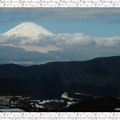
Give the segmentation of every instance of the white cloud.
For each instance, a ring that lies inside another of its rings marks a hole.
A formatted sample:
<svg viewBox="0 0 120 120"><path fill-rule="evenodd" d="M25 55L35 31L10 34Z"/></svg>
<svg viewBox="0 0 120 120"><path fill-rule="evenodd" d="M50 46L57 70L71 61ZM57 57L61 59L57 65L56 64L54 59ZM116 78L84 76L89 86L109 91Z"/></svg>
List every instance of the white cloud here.
<svg viewBox="0 0 120 120"><path fill-rule="evenodd" d="M120 36L113 36L111 37L95 37L94 39L96 43L97 46L108 47L116 47L120 46Z"/></svg>
<svg viewBox="0 0 120 120"><path fill-rule="evenodd" d="M56 35L55 40L57 40L59 43L59 41L63 41L65 43L63 44L70 45L78 45L76 44L85 45L94 44L95 43L92 38L91 36L86 35L82 33L69 34L65 33L67 34L60 34Z"/></svg>
<svg viewBox="0 0 120 120"><path fill-rule="evenodd" d="M22 38L18 40L17 39L17 38L10 40L12 39L5 38L0 39L0 45L24 49L26 51L43 53L58 52L58 54L64 54L64 56L67 59L72 58L72 56L74 56L80 58L82 54L86 59L89 58L99 57L104 56L115 55L119 55L120 47L120 36L102 37L96 36L92 36L81 33L77 33L73 34L63 33L65 34L57 34L51 37L45 37L41 39L41 38L37 40L32 40L28 39L24 41L24 39ZM68 57L69 55L69 58L66 57Z"/></svg>
<svg viewBox="0 0 120 120"><path fill-rule="evenodd" d="M19 47L27 51L30 51L34 52L32 51L43 53L47 53L51 51L60 51L62 49L60 48L59 48L54 45L38 46L36 45L23 45L19 46Z"/></svg>

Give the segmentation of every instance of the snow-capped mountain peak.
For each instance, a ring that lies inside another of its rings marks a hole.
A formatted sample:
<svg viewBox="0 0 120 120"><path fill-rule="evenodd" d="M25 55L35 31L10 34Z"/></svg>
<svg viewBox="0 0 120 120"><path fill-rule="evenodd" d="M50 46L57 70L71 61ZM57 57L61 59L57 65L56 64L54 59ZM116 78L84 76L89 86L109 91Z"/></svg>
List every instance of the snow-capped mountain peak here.
<svg viewBox="0 0 120 120"><path fill-rule="evenodd" d="M15 36L16 37L21 37L24 38L22 37L33 39L39 39L44 36L51 36L54 34L52 33L46 29L41 26L36 24L32 22L26 22L22 23L13 28L8 31L2 34L7 37Z"/></svg>

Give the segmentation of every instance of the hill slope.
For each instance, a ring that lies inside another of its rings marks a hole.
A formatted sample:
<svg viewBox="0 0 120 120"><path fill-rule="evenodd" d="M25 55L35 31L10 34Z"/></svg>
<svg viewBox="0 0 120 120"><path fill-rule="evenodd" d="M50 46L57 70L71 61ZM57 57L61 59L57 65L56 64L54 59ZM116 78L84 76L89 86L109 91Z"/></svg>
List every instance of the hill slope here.
<svg viewBox="0 0 120 120"><path fill-rule="evenodd" d="M60 96L63 91L69 90L74 91L78 91L88 93L95 95L108 96L116 97L120 97L120 57L109 57L107 58L99 58L88 61L80 62L56 62L33 66L27 67L17 65L13 64L0 65L0 95L25 95L38 98L55 98Z"/></svg>

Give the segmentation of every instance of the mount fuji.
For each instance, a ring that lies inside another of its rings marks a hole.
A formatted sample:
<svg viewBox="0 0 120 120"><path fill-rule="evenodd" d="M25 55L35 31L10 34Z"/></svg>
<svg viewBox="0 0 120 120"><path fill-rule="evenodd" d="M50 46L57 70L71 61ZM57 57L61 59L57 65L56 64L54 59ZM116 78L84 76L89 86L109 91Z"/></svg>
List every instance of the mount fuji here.
<svg viewBox="0 0 120 120"><path fill-rule="evenodd" d="M12 36L24 38L25 36L25 38L34 39L35 40L36 39L40 39L44 37L42 36L53 36L53 33L52 33L46 29L41 26L36 24L32 22L26 22L22 23L13 28L8 31L4 33L3 32L3 36L9 37L13 37Z"/></svg>
<svg viewBox="0 0 120 120"><path fill-rule="evenodd" d="M56 47L58 46L56 46L52 44L47 44L51 41L48 40L54 36L54 34L41 26L32 22L25 22L23 23L22 23L13 28L8 31L4 33L2 33L0 40L0 45L5 46L13 47L15 48L19 48L23 49L27 51L33 51L37 52L46 53L50 51L55 51L60 49Z"/></svg>
<svg viewBox="0 0 120 120"><path fill-rule="evenodd" d="M39 64L51 61L55 61L58 59L58 55L56 55L60 52L60 48L59 48L53 43L53 39L52 38L56 35L43 27L35 23L31 22L24 22L5 32L0 34L0 64L12 63L19 64Z"/></svg>

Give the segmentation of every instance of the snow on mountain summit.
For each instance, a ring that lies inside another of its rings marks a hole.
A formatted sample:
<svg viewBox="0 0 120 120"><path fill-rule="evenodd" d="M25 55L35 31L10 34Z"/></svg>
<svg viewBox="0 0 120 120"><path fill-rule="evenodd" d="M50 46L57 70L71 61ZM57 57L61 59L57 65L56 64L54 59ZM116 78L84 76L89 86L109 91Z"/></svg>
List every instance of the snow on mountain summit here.
<svg viewBox="0 0 120 120"><path fill-rule="evenodd" d="M8 31L4 33L2 33L0 41L0 45L7 47L5 46L23 49L26 51L38 52L42 53L46 53L50 51L58 51L61 49L57 47L58 46L52 44L51 39L51 38L56 35L52 33L46 29L41 26L36 24L32 22L26 22L22 23L16 26Z"/></svg>
<svg viewBox="0 0 120 120"><path fill-rule="evenodd" d="M7 37L9 37L15 36L16 37L23 37L33 39L41 39L41 37L46 36L51 36L54 34L52 33L46 29L41 26L36 24L32 22L25 22L23 23L22 23L13 28L8 31L2 34Z"/></svg>

